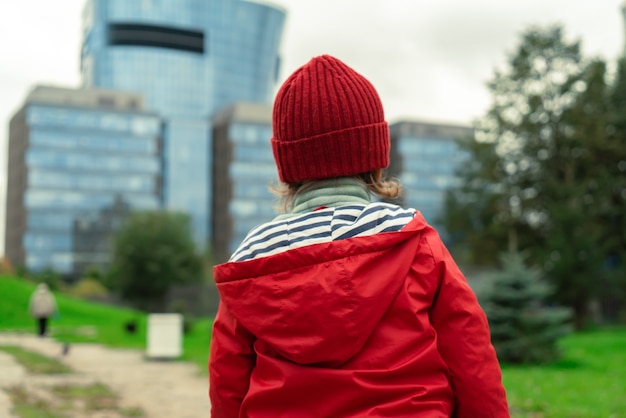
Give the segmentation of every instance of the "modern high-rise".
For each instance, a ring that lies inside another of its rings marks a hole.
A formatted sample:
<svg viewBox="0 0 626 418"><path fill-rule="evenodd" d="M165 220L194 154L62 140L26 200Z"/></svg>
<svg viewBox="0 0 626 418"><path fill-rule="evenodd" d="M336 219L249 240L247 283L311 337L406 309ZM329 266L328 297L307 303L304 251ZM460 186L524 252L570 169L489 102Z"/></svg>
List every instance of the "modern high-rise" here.
<svg viewBox="0 0 626 418"><path fill-rule="evenodd" d="M391 145L391 160L389 173L399 179L403 186L402 206L417 208L424 216L427 221L437 227L443 239L447 238L445 230L440 224L441 217L443 213L446 190L459 182L454 173L467 156L460 148L455 141L474 136L474 131L470 127L448 124L431 123L412 121L400 121L390 125Z"/></svg>
<svg viewBox="0 0 626 418"><path fill-rule="evenodd" d="M180 210L190 214L195 239L203 247L211 238L212 172L211 118L217 111L239 101L271 104L280 64L278 50L285 17L284 10L252 1L238 0L88 0L83 15L83 42L81 56L82 81L85 86L135 92L143 96L146 109L158 113L163 121L163 196L165 209Z"/></svg>
<svg viewBox="0 0 626 418"><path fill-rule="evenodd" d="M226 108L213 117L213 154L215 158L213 164L214 194L213 207L212 246L215 262L225 262L251 229L274 218L277 214L274 208L276 200L269 190L270 184L277 181L278 176L269 141L272 135L271 118L272 107L268 105L241 102Z"/></svg>
<svg viewBox="0 0 626 418"><path fill-rule="evenodd" d="M24 104L11 120L9 128L5 253L14 266L23 266L32 271L39 271L48 268L67 275L78 273L88 267L106 264L110 252L107 244L121 209L135 210L156 209L161 206L161 121L157 115L142 110L142 97L136 94L92 89L74 89L39 86L31 91ZM99 227L94 229L94 220L98 221ZM97 246L90 245L95 241L99 242Z"/></svg>

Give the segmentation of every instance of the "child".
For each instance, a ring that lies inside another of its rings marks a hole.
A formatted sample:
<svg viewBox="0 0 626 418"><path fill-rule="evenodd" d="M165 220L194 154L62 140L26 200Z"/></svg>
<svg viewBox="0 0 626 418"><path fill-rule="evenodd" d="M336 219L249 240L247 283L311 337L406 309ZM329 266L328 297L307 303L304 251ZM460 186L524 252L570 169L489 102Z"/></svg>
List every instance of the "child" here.
<svg viewBox="0 0 626 418"><path fill-rule="evenodd" d="M400 195L399 183L382 179L382 170L389 165L389 132L378 93L366 79L338 59L327 55L316 57L293 73L281 87L274 102L272 148L283 189L279 190L288 212L252 230L228 262L213 269L221 301L213 329L209 366L212 417L414 417L501 418L509 416L500 368L490 338L487 320L467 282L437 235L418 211L370 200L370 194L392 199Z"/></svg>

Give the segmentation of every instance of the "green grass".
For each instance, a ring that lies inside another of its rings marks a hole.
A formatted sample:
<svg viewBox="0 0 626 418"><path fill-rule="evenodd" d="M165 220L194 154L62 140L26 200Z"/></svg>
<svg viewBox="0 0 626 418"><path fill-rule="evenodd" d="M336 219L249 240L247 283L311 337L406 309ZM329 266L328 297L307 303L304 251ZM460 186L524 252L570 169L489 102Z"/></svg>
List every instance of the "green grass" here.
<svg viewBox="0 0 626 418"><path fill-rule="evenodd" d="M562 340L561 345L564 355L561 361L549 366L521 367L503 366L504 382L513 417L554 418L611 418L626 417L626 328L617 328L605 330L573 334Z"/></svg>
<svg viewBox="0 0 626 418"><path fill-rule="evenodd" d="M570 335L560 342L565 356L558 363L547 366L503 366L503 376L513 418L609 418L626 417L626 328L614 328ZM112 307L56 294L62 315L61 319L51 322L55 337L63 341L90 341L112 346L145 349L146 333L146 315L140 312ZM34 285L19 279L8 277L0 277L0 295L4 296L0 307L0 331L10 329L24 329L35 333L35 323L27 314L27 304ZM207 318L195 321L192 332L184 336L184 359L196 363L201 373L207 374L206 368L210 339L211 320ZM130 335L124 332L123 323L130 319L138 319L140 329L136 335ZM91 329L96 331L95 336L84 332Z"/></svg>
<svg viewBox="0 0 626 418"><path fill-rule="evenodd" d="M113 392L106 386L100 383L95 383L88 385L72 385L64 384L52 386L42 386L36 391L30 391L21 386L9 387L7 392L13 403L13 413L20 418L66 418L80 416L110 416L109 413L113 413L117 416L126 417L145 417L145 412L140 408L134 408L119 407L119 396ZM47 392L44 397L43 392Z"/></svg>
<svg viewBox="0 0 626 418"><path fill-rule="evenodd" d="M7 392L13 403L13 407L12 411L17 417L24 418L66 418L68 417L55 411L50 402L34 396L24 388L19 386L18 387L7 388Z"/></svg>
<svg viewBox="0 0 626 418"><path fill-rule="evenodd" d="M89 342L98 343L113 347L130 348L146 350L146 332L147 316L144 312L83 300L54 291L61 316L50 321L50 329L53 337L62 342ZM36 322L28 315L28 303L36 284L26 280L9 276L0 276L0 294L3 298L0 308L0 331L24 331L36 333ZM209 317L195 320L191 333L184 335L182 360L191 361L198 365L200 373L206 374L212 321ZM126 333L123 325L130 320L136 320L139 328L135 334Z"/></svg>
<svg viewBox="0 0 626 418"><path fill-rule="evenodd" d="M0 351L3 351L13 356L18 363L19 363L31 373L40 374L57 374L70 373L72 370L65 365L54 359L16 346L4 345L0 345Z"/></svg>
<svg viewBox="0 0 626 418"><path fill-rule="evenodd" d="M96 411L116 408L118 396L104 385L99 383L89 385L83 386L63 384L51 387L51 392L56 396L66 401L79 400L85 403L85 409L88 411Z"/></svg>

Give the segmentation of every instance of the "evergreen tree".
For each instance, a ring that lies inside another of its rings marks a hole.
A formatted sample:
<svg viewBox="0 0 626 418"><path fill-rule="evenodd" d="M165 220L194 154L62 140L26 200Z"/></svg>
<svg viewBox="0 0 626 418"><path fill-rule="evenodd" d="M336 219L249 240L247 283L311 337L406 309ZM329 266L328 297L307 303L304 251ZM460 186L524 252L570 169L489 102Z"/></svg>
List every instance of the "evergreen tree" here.
<svg viewBox="0 0 626 418"><path fill-rule="evenodd" d="M612 319L617 319L620 303L623 310L626 305L626 57L618 61L618 70L609 94L609 121L605 146L599 152L597 165L600 172L597 179L598 189L596 193L597 209L600 223L606 226L599 241L605 255L605 261L602 278L604 285L604 290L601 296L606 299L615 300L613 312L604 312Z"/></svg>
<svg viewBox="0 0 626 418"><path fill-rule="evenodd" d="M539 269L526 267L524 259L519 253L506 253L501 256L502 269L494 275L492 287L482 301L490 324L492 341L500 360L509 363L544 363L556 360L559 356L557 341L569 332L568 320L571 316L570 309L547 306L547 300L551 293L550 286L542 279Z"/></svg>

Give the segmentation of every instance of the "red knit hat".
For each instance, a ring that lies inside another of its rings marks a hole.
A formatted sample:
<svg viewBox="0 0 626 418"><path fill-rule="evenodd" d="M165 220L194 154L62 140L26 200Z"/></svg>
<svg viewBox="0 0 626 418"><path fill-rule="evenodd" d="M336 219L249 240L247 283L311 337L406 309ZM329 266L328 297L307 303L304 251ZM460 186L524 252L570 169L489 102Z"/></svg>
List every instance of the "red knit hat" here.
<svg viewBox="0 0 626 418"><path fill-rule="evenodd" d="M382 103L374 87L369 81L339 60L328 54L314 58L294 72L283 84L277 94L273 109L273 137L271 142L280 180L287 183L353 175L389 166L390 145L388 124L385 120Z"/></svg>

